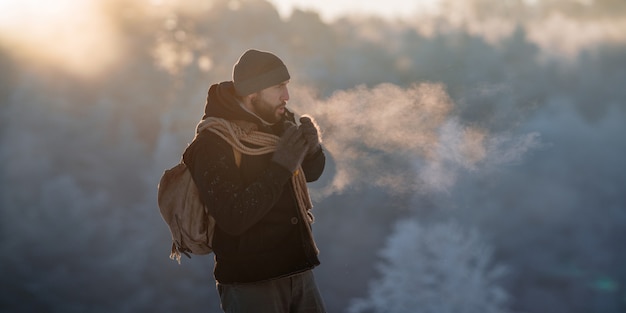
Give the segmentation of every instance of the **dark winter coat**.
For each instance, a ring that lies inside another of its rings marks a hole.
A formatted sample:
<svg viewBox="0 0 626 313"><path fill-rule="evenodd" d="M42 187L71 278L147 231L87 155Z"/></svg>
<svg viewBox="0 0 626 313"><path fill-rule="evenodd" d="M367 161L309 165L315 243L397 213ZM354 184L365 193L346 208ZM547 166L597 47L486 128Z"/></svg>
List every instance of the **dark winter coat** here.
<svg viewBox="0 0 626 313"><path fill-rule="evenodd" d="M183 159L189 169L198 188L201 200L206 204L217 225L213 240L213 247L216 262L214 272L216 280L221 283L248 283L276 278L311 269L319 264L313 239L305 227L311 227L298 208L291 181L291 172L271 160L272 153L256 156L242 155L240 167L236 166L232 146L210 131L205 131L197 135L184 154ZM283 121L270 126L242 108L236 99L232 82L224 82L210 87L204 117L217 117L229 120L243 120L257 124L259 130L280 136L283 131ZM325 163L325 153L321 150L306 158L302 166L307 182L316 181L322 174ZM284 118L293 120L293 115L289 111Z"/></svg>

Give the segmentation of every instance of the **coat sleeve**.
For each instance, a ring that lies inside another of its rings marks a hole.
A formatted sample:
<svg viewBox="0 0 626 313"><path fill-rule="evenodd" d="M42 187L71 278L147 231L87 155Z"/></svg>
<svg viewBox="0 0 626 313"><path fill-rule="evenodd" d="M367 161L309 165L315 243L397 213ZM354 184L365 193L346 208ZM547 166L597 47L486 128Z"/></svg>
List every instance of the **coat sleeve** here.
<svg viewBox="0 0 626 313"><path fill-rule="evenodd" d="M319 179L324 171L326 158L322 147L312 155L305 158L302 164L302 168L305 174L306 180L308 182L313 182Z"/></svg>
<svg viewBox="0 0 626 313"><path fill-rule="evenodd" d="M284 186L290 179L291 172L272 162L268 168L252 183L245 185L242 179L239 169L235 163L234 155L231 145L212 133L199 135L184 153L183 160L188 167L199 192L200 198L216 221L217 226L228 234L238 236L254 225L265 216L278 200L283 190Z"/></svg>

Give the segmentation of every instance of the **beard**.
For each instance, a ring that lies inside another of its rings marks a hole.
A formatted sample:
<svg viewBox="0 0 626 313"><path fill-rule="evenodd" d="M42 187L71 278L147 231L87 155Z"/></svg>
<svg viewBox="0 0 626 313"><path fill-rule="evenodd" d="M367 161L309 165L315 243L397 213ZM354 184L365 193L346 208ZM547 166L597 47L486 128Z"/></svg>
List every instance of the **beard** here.
<svg viewBox="0 0 626 313"><path fill-rule="evenodd" d="M251 103L255 114L257 114L260 118L269 123L273 124L281 120L284 112L284 110L281 112L280 108L285 106L286 104L285 102L275 105L270 103L266 101L260 97L257 97L253 99L252 98Z"/></svg>

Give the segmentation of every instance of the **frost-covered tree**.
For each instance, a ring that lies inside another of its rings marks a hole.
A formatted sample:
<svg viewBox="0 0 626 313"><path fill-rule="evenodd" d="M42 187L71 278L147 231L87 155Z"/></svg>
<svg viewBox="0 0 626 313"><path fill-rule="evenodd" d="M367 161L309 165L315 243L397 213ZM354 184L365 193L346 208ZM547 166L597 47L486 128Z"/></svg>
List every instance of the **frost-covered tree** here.
<svg viewBox="0 0 626 313"><path fill-rule="evenodd" d="M383 313L405 313L409 312L432 313L494 313L509 312L506 307L508 295L497 283L506 271L503 266L493 266L492 261L492 250L481 238L477 231L463 229L457 224L452 222L423 226L413 220L399 221L381 253L382 261L379 265L380 277L371 284L368 298L354 300L349 308L350 313L370 312Z"/></svg>

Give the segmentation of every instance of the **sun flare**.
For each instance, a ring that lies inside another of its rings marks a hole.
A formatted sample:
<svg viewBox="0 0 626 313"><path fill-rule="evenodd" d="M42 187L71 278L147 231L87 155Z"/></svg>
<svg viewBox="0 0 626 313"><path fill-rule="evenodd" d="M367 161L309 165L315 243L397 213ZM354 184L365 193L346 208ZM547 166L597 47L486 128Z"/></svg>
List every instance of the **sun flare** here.
<svg viewBox="0 0 626 313"><path fill-rule="evenodd" d="M63 68L77 74L86 75L95 75L116 59L117 55L114 30L98 8L99 1L65 0L49 0L45 1L29 0L0 0L0 44L4 45L16 57L23 60L34 62L38 62Z"/></svg>

